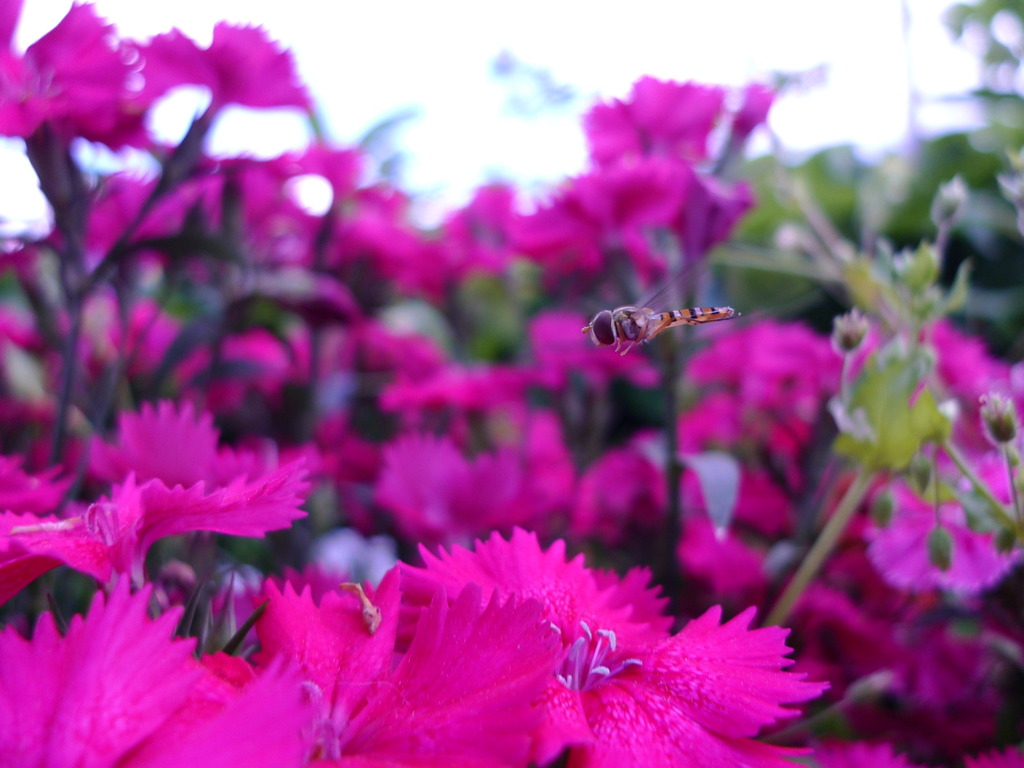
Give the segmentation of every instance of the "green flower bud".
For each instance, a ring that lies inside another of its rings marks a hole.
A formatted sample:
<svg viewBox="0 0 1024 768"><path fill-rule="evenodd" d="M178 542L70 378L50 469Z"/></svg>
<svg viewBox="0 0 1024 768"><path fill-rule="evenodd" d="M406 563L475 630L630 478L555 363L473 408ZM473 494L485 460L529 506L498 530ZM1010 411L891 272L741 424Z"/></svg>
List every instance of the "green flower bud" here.
<svg viewBox="0 0 1024 768"><path fill-rule="evenodd" d="M881 527L887 526L891 520L894 512L895 502L892 493L887 489L876 496L873 501L870 510L871 516L875 523Z"/></svg>
<svg viewBox="0 0 1024 768"><path fill-rule="evenodd" d="M907 473L908 481L918 494L924 494L930 483L932 478L933 465L932 460L920 454L916 454L910 461L907 467Z"/></svg>
<svg viewBox="0 0 1024 768"><path fill-rule="evenodd" d="M862 343L870 327L868 320L859 310L854 309L847 313L836 317L833 322L832 343L834 349L841 354L846 354L855 351Z"/></svg>
<svg viewBox="0 0 1024 768"><path fill-rule="evenodd" d="M997 531L995 538L995 545L998 552L1002 554L1006 554L1012 551L1015 547L1017 543L1017 536L1014 530L1007 528L1002 528Z"/></svg>
<svg viewBox="0 0 1024 768"><path fill-rule="evenodd" d="M936 282L940 273L939 255L933 246L927 243L922 243L916 250L903 252L895 258L893 263L897 275L913 294L919 294Z"/></svg>
<svg viewBox="0 0 1024 768"><path fill-rule="evenodd" d="M992 443L998 446L1008 444L1015 440L1018 433L1019 425L1015 406L1012 400L999 394L987 394L980 397L981 407L980 411L983 424L987 436Z"/></svg>
<svg viewBox="0 0 1024 768"><path fill-rule="evenodd" d="M936 226L940 226L944 223L950 223L954 221L961 210L968 197L968 189L962 178L958 174L940 187L931 207L931 217Z"/></svg>
<svg viewBox="0 0 1024 768"><path fill-rule="evenodd" d="M930 531L927 541L928 554L930 562L941 570L946 571L951 567L953 548L953 540L947 528L939 525Z"/></svg>

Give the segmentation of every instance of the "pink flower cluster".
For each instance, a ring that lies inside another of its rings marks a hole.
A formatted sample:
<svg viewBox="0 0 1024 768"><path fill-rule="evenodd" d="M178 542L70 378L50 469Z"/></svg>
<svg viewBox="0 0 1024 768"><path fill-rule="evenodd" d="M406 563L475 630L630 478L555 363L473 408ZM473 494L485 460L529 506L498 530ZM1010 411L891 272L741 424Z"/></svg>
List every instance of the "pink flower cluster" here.
<svg viewBox="0 0 1024 768"><path fill-rule="evenodd" d="M57 27L23 52L11 47L22 3L0 4L0 134L21 139L53 214L48 233L0 242L0 760L4 765L449 766L793 766L793 756L827 766L962 759L972 768L1022 764L997 738L996 722L1018 717L1012 697L1024 625L1001 597L1018 562L954 500L931 506L908 481L894 484L889 525L860 510L834 556L798 603L789 629L758 625L848 478L828 453L835 432L827 405L840 389L844 366L825 336L799 323L761 320L693 330L683 380L667 382L659 355L598 349L579 331L593 311L636 303L655 286L693 289L705 258L755 202L750 187L730 174L750 135L766 118L775 94L759 84L740 90L642 77L626 98L597 104L583 117L590 167L529 206L510 185L488 185L430 230L417 223L416 200L373 176L372 157L323 142L271 160L210 155L204 141L225 107L311 110L291 58L259 28L218 24L206 49L176 30L143 42L125 39L88 4L74 5ZM978 423L977 396L995 389L1016 396L1013 371L949 325L926 331L937 353L936 381L964 415L957 426L972 465L1005 503L1012 491ZM181 84L207 90L210 103L175 146L160 146L146 129L153 106ZM146 150L151 165L102 175L83 170L84 143ZM949 568L930 561L926 539L938 518L955 541ZM842 718L848 742L824 740L811 716L823 710ZM313 177L331 191L330 205L314 212L297 191ZM682 409L667 413L663 393L678 384ZM735 497L723 522L718 496Z"/></svg>

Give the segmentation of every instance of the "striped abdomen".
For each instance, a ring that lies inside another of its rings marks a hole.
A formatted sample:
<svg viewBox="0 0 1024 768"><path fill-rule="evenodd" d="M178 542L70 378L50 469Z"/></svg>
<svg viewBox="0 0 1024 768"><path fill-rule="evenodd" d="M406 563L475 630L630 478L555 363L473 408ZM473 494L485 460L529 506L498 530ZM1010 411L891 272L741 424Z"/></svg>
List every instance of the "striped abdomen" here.
<svg viewBox="0 0 1024 768"><path fill-rule="evenodd" d="M665 324L663 328L672 327L680 325L696 325L730 319L740 316L732 307L693 307L660 313L659 320Z"/></svg>

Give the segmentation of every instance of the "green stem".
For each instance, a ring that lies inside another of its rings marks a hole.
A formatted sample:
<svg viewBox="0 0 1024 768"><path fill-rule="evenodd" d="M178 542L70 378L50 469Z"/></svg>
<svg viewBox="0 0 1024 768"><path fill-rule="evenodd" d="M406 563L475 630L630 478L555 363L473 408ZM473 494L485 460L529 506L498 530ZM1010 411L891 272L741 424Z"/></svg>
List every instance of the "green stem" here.
<svg viewBox="0 0 1024 768"><path fill-rule="evenodd" d="M1024 514L1021 507L1020 496L1014 474L1014 469L1008 445L1004 444L1001 447L1001 452L1006 466L1012 501L1015 517L1019 526L1024 526Z"/></svg>
<svg viewBox="0 0 1024 768"><path fill-rule="evenodd" d="M54 428L50 446L49 464L54 465L60 462L63 457L64 446L68 430L68 420L77 379L78 366L77 353L82 330L84 298L74 292L65 298L70 322L61 357L61 369Z"/></svg>
<svg viewBox="0 0 1024 768"><path fill-rule="evenodd" d="M970 482L976 491L987 501L1002 525L1016 533L1020 538L1022 531L1004 505L994 497L988 487L976 474L963 457L951 442L947 441L942 444L942 448L957 466L966 479Z"/></svg>
<svg viewBox="0 0 1024 768"><path fill-rule="evenodd" d="M679 360L673 338L658 339L662 354L660 369L666 415L664 432L666 456L665 466L667 498L665 533L660 554L661 581L673 609L677 609L680 597L681 577L676 550L683 533L683 515L681 495L682 468L679 461L677 423L679 404L676 386L679 375Z"/></svg>
<svg viewBox="0 0 1024 768"><path fill-rule="evenodd" d="M872 478L872 472L865 467L861 467L833 514L824 527L780 597L766 618L765 625L782 625L787 621L796 602L815 577L847 527L854 513L864 499Z"/></svg>

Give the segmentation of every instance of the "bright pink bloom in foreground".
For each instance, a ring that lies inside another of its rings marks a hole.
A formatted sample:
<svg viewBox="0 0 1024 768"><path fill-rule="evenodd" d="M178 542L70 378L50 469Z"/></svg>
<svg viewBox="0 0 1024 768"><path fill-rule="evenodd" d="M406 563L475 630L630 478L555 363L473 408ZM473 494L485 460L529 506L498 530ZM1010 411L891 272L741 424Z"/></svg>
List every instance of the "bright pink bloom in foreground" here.
<svg viewBox="0 0 1024 768"><path fill-rule="evenodd" d="M784 641L787 631L776 627L748 630L752 609L722 625L720 609L713 609L672 637L666 630L665 618L653 614L654 597L631 576L621 582L606 573L599 576L584 567L581 557L567 562L563 542L541 551L535 536L517 529L508 542L497 535L477 544L475 553L458 547L435 556L421 548L425 568L403 567L403 591L412 606L429 604L440 587L450 592L469 582L479 584L484 590L542 600L547 620L558 629L563 649L561 662L553 669L546 696L547 721L538 735L533 757L542 764L570 746L569 766L675 765L684 766L746 765L788 767L792 750L759 743L752 738L763 727L795 713L781 705L813 698L826 687L782 671L790 663Z"/></svg>
<svg viewBox="0 0 1024 768"><path fill-rule="evenodd" d="M215 26L211 46L204 50L178 30L156 36L142 50L145 61L145 90L153 99L178 85L189 84L204 86L210 90L212 98L211 109L215 110L231 103L252 108L297 107L303 109L309 107L309 96L298 80L291 54L278 48L260 27L236 26L221 21Z"/></svg>
<svg viewBox="0 0 1024 768"><path fill-rule="evenodd" d="M138 485L132 475L124 485L115 486L110 499L91 504L82 514L62 519L52 516L0 514L0 603L7 600L35 577L63 563L107 583L114 574L130 575L135 584L142 584L145 554L153 543L163 537L195 531L208 531L237 536L262 537L269 531L284 528L305 513L300 509L307 487L304 465L299 461L249 483L240 478L226 486L208 491L202 481L188 488L177 486L169 488L157 479Z"/></svg>
<svg viewBox="0 0 1024 768"><path fill-rule="evenodd" d="M98 593L86 617L75 617L62 638L50 613L41 616L32 639L27 641L11 627L0 635L0 751L4 765L13 768L41 766L115 766L119 768L208 765L213 757L217 766L299 766L302 753L301 729L308 720L296 676L272 669L242 686L228 685L193 659L194 641L171 639L182 612L175 609L154 620L147 619L150 590L131 596L124 584L107 601Z"/></svg>
<svg viewBox="0 0 1024 768"><path fill-rule="evenodd" d="M306 688L317 715L306 735L309 758L338 766L497 766L525 764L530 748L530 735L544 713L537 703L557 654L557 641L542 619L539 603L492 598L484 604L479 587L464 588L449 602L441 591L421 613L412 638L396 658L396 635L399 613L399 572L393 569L369 596L382 621L371 633L357 600L350 593L330 592L316 605L306 589L299 595L287 584L282 591L267 584L268 608L256 626L262 647L256 661L266 663L282 657L297 662L306 678Z"/></svg>

